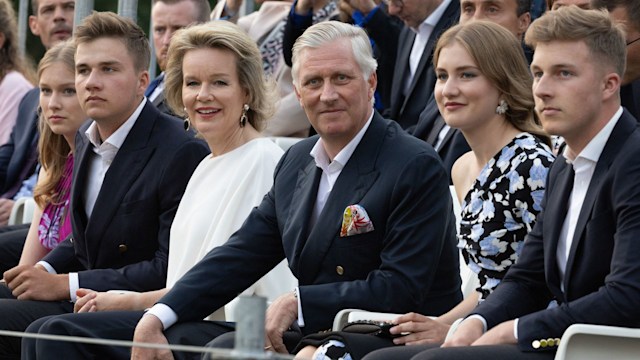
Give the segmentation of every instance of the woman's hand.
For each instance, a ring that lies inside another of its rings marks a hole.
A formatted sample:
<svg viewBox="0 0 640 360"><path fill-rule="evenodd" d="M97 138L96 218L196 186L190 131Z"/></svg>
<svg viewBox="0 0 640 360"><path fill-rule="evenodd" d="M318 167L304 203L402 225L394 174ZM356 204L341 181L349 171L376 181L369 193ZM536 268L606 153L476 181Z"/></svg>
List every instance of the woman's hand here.
<svg viewBox="0 0 640 360"><path fill-rule="evenodd" d="M109 311L118 310L132 310L136 308L135 305L137 293L97 292L90 289L78 289L76 293L77 297L77 300L74 306L74 312L78 313L87 312Z"/></svg>
<svg viewBox="0 0 640 360"><path fill-rule="evenodd" d="M402 336L392 339L396 345L414 345L436 343L442 343L447 335L450 325L420 314L414 313L409 313L399 317L394 320L395 326L390 329L390 334L397 335L407 333L407 335Z"/></svg>

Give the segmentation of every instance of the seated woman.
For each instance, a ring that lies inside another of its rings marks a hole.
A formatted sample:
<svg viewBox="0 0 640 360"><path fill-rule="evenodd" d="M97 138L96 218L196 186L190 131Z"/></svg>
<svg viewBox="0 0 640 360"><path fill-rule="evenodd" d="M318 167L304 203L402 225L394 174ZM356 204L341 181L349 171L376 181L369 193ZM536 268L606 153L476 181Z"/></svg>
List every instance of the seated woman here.
<svg viewBox="0 0 640 360"><path fill-rule="evenodd" d="M38 71L40 94L40 115L38 129L40 135L38 145L39 160L41 167L34 193L36 205L31 224L19 262L20 266L33 266L71 233L70 217L68 215L76 132L87 118L80 106L75 89L75 74L74 59L75 47L69 42L63 42L48 50L39 64ZM9 232L0 235L0 244L3 236L11 236Z"/></svg>
<svg viewBox="0 0 640 360"><path fill-rule="evenodd" d="M13 9L12 1L6 0L0 0L0 145L5 144L9 139L12 129L16 122L18 113L18 106L21 100L28 91L32 88L33 72L29 61L25 61L24 57L20 53L18 47L18 30L15 13Z"/></svg>
<svg viewBox="0 0 640 360"><path fill-rule="evenodd" d="M207 143L212 151L211 155L202 160L190 179L172 225L170 239L167 286L171 287L184 273L214 247L223 244L241 225L254 206L258 205L271 186L273 173L283 151L269 139L260 137L258 130L272 111L272 96L263 74L260 54L254 42L234 24L222 21L190 27L176 32L171 42L166 72L166 99L175 113L188 117L184 126L194 128ZM79 290L80 297L75 306L76 311L89 312L42 319L29 326L29 332L68 334L98 338L132 339L134 330L145 309L151 307L168 289L144 293L98 293L88 290ZM58 358L60 346L66 346L65 355L74 358L90 358L99 352L104 359L129 359L129 349L118 347L97 347L80 344L58 344L46 341L23 341L23 357L37 359ZM284 262L255 284L251 292L273 299L277 296L295 287L296 281ZM225 320L223 316L215 315L216 319Z"/></svg>
<svg viewBox="0 0 640 360"><path fill-rule="evenodd" d="M311 345L298 353L299 358L330 359L359 359L374 349L396 345L412 345L442 342L454 321L469 314L476 304L486 298L497 286L510 266L516 261L526 235L532 228L539 212L548 169L553 161L548 138L538 125L531 88L532 80L523 52L517 39L501 26L487 22L474 22L469 24L455 26L443 34L437 44L434 54L437 78L434 93L440 111L447 125L461 130L472 150L458 159L452 168L452 178L462 209L458 245L470 269L477 274L480 285L473 294L447 313L434 319L415 313L405 314L394 320L390 333L395 336L394 340L368 335L341 333L309 337L305 344L321 346L317 349ZM392 349L398 351L378 358L396 359L407 357L403 352L415 353L420 346L405 346Z"/></svg>

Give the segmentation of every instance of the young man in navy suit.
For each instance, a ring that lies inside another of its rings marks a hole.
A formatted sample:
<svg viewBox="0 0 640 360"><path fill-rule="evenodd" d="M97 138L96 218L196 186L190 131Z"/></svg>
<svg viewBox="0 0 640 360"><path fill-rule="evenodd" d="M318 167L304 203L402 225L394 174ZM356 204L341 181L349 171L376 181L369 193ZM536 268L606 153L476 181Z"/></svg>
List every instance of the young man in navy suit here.
<svg viewBox="0 0 640 360"><path fill-rule="evenodd" d="M433 149L423 142L407 134L397 123L384 119L373 110L373 98L377 80L370 42L364 30L344 23L325 21L310 27L294 44L293 70L296 93L301 104L319 135L304 140L295 145L284 155L275 172L273 186L260 205L252 211L242 227L226 244L211 251L182 278L137 324L134 340L150 342L174 341L174 336L183 338L195 345L204 345L221 328L210 322L199 321L262 276L286 257L293 274L299 279L299 287L275 300L266 311L266 347L282 353L291 350L302 335L330 328L335 314L344 307L388 312L425 311L430 315L445 312L461 299L459 271L452 206L446 173ZM158 355L155 350L135 348L131 357L152 358Z"/></svg>
<svg viewBox="0 0 640 360"><path fill-rule="evenodd" d="M82 108L92 120L81 127L77 135L71 203L72 235L60 244L35 266L18 266L4 273L5 285L0 285L0 329L22 331L34 320L44 316L72 312L77 288L82 287L103 291L114 289L145 291L163 288L166 281L167 254L170 226L191 173L208 152L207 147L184 131L181 121L163 114L144 98L143 93L148 84L149 47L146 35L135 23L112 13L93 13L78 27L75 35L76 89ZM0 354L9 358L20 357L20 338L0 337Z"/></svg>
<svg viewBox="0 0 640 360"><path fill-rule="evenodd" d="M411 359L553 359L555 349L564 331L575 322L640 328L640 252L640 188L640 137L635 118L620 106L620 87L625 68L625 39L623 31L612 21L606 12L565 7L546 14L532 24L525 37L526 42L536 49L531 69L534 78L533 87L537 113L545 130L550 134L564 136L567 146L550 170L543 202L543 210L534 228L525 241L521 256L492 295L475 309L443 347L426 350ZM393 355L380 352L373 359Z"/></svg>

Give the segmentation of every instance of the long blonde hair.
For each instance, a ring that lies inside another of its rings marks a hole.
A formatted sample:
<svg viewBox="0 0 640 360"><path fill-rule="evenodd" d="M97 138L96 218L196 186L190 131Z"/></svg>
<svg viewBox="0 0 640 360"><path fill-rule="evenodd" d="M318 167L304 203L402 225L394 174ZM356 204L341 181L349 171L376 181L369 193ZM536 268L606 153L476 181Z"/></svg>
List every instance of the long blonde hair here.
<svg viewBox="0 0 640 360"><path fill-rule="evenodd" d="M39 109L38 129L40 134L38 143L39 159L42 166L48 176L40 181L38 183L34 190L34 199L39 206L43 209L48 203L57 202L58 195L56 191L58 184L64 173L66 161L71 151L70 147L63 135L55 134L47 124L44 117ZM43 71L52 65L58 63L63 63L73 74L75 66L74 64L75 46L72 41L68 40L56 45L46 52L39 64L37 72L38 78L42 75Z"/></svg>

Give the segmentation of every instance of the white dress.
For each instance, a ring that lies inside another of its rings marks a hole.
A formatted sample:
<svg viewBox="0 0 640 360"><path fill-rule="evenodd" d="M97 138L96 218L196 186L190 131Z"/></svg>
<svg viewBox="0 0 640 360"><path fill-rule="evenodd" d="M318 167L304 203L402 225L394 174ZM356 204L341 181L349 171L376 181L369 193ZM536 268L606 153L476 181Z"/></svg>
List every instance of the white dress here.
<svg viewBox="0 0 640 360"><path fill-rule="evenodd" d="M170 287L213 248L225 243L234 232L239 229L253 208L257 206L272 186L274 169L283 153L282 149L270 140L265 138L257 138L232 151L217 157L207 156L198 166L191 177L177 211L171 228L167 280L167 287ZM286 259L243 293L261 295L272 301L283 293L290 292L297 285L297 281L287 266ZM233 321L233 309L237 298L216 312L207 319Z"/></svg>

